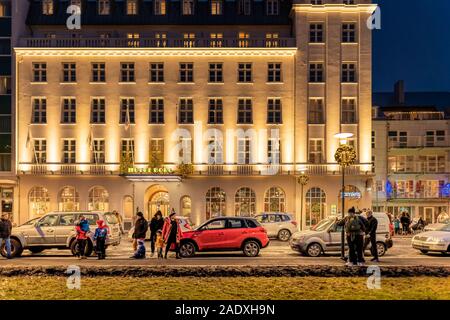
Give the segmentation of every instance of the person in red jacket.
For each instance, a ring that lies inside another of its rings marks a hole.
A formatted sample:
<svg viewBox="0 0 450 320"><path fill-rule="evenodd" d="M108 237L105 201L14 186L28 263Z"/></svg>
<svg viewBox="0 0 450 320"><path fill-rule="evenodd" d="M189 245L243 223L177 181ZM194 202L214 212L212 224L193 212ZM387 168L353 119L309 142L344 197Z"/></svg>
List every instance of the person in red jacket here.
<svg viewBox="0 0 450 320"><path fill-rule="evenodd" d="M166 260L169 251L173 245L176 253L176 259L181 259L179 252L180 242L183 236L180 224L176 218L176 214L173 208L168 218L165 219L163 228L162 233L164 241L166 244L165 256L164 257Z"/></svg>
<svg viewBox="0 0 450 320"><path fill-rule="evenodd" d="M77 251L77 255L79 259L86 259L85 250L87 242L88 237L87 234L89 231L89 224L85 217L84 216L80 216L80 221L76 225L76 241L77 241L76 245L78 249Z"/></svg>

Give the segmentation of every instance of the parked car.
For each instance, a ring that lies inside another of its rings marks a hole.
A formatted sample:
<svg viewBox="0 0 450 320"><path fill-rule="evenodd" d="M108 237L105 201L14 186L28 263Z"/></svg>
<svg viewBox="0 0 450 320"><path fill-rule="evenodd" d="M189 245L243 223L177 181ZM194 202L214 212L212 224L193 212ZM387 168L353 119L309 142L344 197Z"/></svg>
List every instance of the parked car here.
<svg viewBox="0 0 450 320"><path fill-rule="evenodd" d="M430 231L434 231L438 230L447 225L450 224L450 218L448 218L440 222L432 224L426 225L423 231L427 232Z"/></svg>
<svg viewBox="0 0 450 320"><path fill-rule="evenodd" d="M120 244L121 238L119 223L115 215L111 213L93 212L50 212L39 218L33 219L19 226L12 229L11 240L12 257L20 257L24 250L27 249L33 253L39 253L47 249L70 249L74 255L77 248L75 248L76 242L74 241L76 236L75 223L81 215L85 216L89 223L92 232L88 234L89 238L86 250L86 256L91 255L93 250L93 234L96 227L96 221L100 219L104 220L109 229L108 237L106 241L106 246L115 246ZM6 256L5 243L3 243L0 252L2 256Z"/></svg>
<svg viewBox="0 0 450 320"><path fill-rule="evenodd" d="M312 257L319 257L322 253L335 252L339 252L341 249L341 232L343 227L336 224L336 217L330 217L321 221L315 226L309 230L295 233L290 240L290 245L292 249ZM388 216L384 213L373 213L374 217L378 220L377 237L377 248L379 256L383 256L389 248L393 247L393 243L390 232L389 227L390 222ZM370 249L370 245L365 249Z"/></svg>
<svg viewBox="0 0 450 320"><path fill-rule="evenodd" d="M180 253L182 257L192 257L196 252L215 251L238 251L242 250L245 256L250 257L254 257L258 256L261 248L266 248L269 244L269 240L265 228L253 218L235 217L222 217L210 219L194 230L183 233L183 239L181 240Z"/></svg>
<svg viewBox="0 0 450 320"><path fill-rule="evenodd" d="M176 216L176 220L177 218L180 222L181 228L183 233L184 232L191 231L192 229L192 224L189 218L188 217L180 216ZM134 225L128 232L128 238L131 242L133 240L132 236L134 232ZM146 236L146 240L149 240L150 238L150 227L147 231ZM149 221L148 221L149 223L151 222Z"/></svg>
<svg viewBox="0 0 450 320"><path fill-rule="evenodd" d="M423 253L426 254L430 252L440 252L444 254L450 253L450 224L447 224L435 231L424 232L413 237L411 242L413 248L419 250Z"/></svg>
<svg viewBox="0 0 450 320"><path fill-rule="evenodd" d="M293 233L298 232L298 225L297 223L290 214L282 213L262 213L254 217L267 231L268 236L271 238L276 238L282 241L288 241Z"/></svg>

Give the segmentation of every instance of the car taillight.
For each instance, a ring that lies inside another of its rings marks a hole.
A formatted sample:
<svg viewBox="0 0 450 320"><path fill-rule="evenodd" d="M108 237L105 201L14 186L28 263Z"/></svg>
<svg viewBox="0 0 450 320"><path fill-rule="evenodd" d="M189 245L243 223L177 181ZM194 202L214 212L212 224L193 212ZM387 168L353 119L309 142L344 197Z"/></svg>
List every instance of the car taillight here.
<svg viewBox="0 0 450 320"><path fill-rule="evenodd" d="M297 226L298 225L296 221L291 221L292 225L293 224L296 228Z"/></svg>

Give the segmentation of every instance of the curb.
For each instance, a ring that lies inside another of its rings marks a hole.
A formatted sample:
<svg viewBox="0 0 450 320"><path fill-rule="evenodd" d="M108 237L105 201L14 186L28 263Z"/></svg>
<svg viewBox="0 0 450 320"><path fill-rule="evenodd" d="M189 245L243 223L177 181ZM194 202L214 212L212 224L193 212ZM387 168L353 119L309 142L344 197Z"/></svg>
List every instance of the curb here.
<svg viewBox="0 0 450 320"><path fill-rule="evenodd" d="M363 267L354 267L336 266L310 265L308 266L241 266L237 267L227 266L119 266L80 266L81 275L90 277L99 276L134 277L306 277L310 276L319 277L366 277L374 273L373 269L369 271L367 266ZM410 266L380 266L381 275L385 277L415 277L419 276L438 277L446 277L450 276L450 267ZM61 266L29 266L11 267L0 267L0 276L10 277L13 276L67 276L74 271L67 273L67 267Z"/></svg>

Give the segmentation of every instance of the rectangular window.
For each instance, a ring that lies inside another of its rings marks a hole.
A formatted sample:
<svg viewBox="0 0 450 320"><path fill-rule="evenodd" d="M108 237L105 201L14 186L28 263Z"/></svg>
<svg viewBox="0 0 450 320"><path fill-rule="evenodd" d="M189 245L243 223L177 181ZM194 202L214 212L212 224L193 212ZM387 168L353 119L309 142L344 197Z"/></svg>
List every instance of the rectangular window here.
<svg viewBox="0 0 450 320"><path fill-rule="evenodd" d="M323 163L323 139L309 139L309 145L308 143L309 151L309 162L313 164L318 164Z"/></svg>
<svg viewBox="0 0 450 320"><path fill-rule="evenodd" d="M76 82L76 63L62 63L63 75L63 82Z"/></svg>
<svg viewBox="0 0 450 320"><path fill-rule="evenodd" d="M237 157L238 159L237 163L240 164L250 164L250 139L249 137L245 137L243 138L238 138L237 140L238 144Z"/></svg>
<svg viewBox="0 0 450 320"><path fill-rule="evenodd" d="M279 13L279 0L266 0L266 14L269 15L278 15Z"/></svg>
<svg viewBox="0 0 450 320"><path fill-rule="evenodd" d="M267 124L281 124L282 122L282 110L281 99L277 98L270 98L272 99L268 99L267 112Z"/></svg>
<svg viewBox="0 0 450 320"><path fill-rule="evenodd" d="M134 162L134 139L122 139L121 142L121 161L129 161Z"/></svg>
<svg viewBox="0 0 450 320"><path fill-rule="evenodd" d="M110 0L98 0L98 14L101 15L109 15L110 13Z"/></svg>
<svg viewBox="0 0 450 320"><path fill-rule="evenodd" d="M342 82L345 83L353 83L357 81L356 78L356 65L353 63L343 63L342 66Z"/></svg>
<svg viewBox="0 0 450 320"><path fill-rule="evenodd" d="M155 35L156 43L156 47L166 47L167 45L167 34L165 33L156 33Z"/></svg>
<svg viewBox="0 0 450 320"><path fill-rule="evenodd" d="M47 116L46 109L46 102L47 102L46 98L34 98L32 99L33 103L33 106L32 123L41 124L45 124L46 122L46 114Z"/></svg>
<svg viewBox="0 0 450 320"><path fill-rule="evenodd" d="M164 63L150 63L150 82L164 82Z"/></svg>
<svg viewBox="0 0 450 320"><path fill-rule="evenodd" d="M223 164L223 139L219 137L214 136L209 140L208 147L208 154L209 158L208 159L208 164Z"/></svg>
<svg viewBox="0 0 450 320"><path fill-rule="evenodd" d="M164 140L159 138L152 138L150 141L150 163L153 165L160 165L164 163Z"/></svg>
<svg viewBox="0 0 450 320"><path fill-rule="evenodd" d="M309 42L312 43L323 43L324 41L324 35L323 28L323 24L319 23L312 23L311 25L310 23Z"/></svg>
<svg viewBox="0 0 450 320"><path fill-rule="evenodd" d="M63 157L62 162L65 164L71 164L76 163L76 140L72 139L64 139L63 142Z"/></svg>
<svg viewBox="0 0 450 320"><path fill-rule="evenodd" d="M223 82L223 64L221 63L210 63L209 66L209 82L214 83L219 83Z"/></svg>
<svg viewBox="0 0 450 320"><path fill-rule="evenodd" d="M372 131L371 139L371 143L372 149L374 149L376 145L376 135L375 131Z"/></svg>
<svg viewBox="0 0 450 320"><path fill-rule="evenodd" d="M237 123L240 124L252 124L252 100L248 98L240 98L238 101L238 106Z"/></svg>
<svg viewBox="0 0 450 320"><path fill-rule="evenodd" d="M135 99L133 98L123 98L121 99L120 108L120 123L123 124L134 124L135 122Z"/></svg>
<svg viewBox="0 0 450 320"><path fill-rule="evenodd" d="M309 68L309 82L316 83L320 83L324 82L324 77L323 64L321 63L310 63Z"/></svg>
<svg viewBox="0 0 450 320"><path fill-rule="evenodd" d="M181 147L178 154L180 162L183 163L188 164L192 163L192 139L190 138L181 138L179 142Z"/></svg>
<svg viewBox="0 0 450 320"><path fill-rule="evenodd" d="M310 124L323 124L325 123L325 119L324 114L325 114L324 109L324 102L322 98L310 98L309 101L308 122Z"/></svg>
<svg viewBox="0 0 450 320"><path fill-rule="evenodd" d="M252 63L238 63L238 82L245 83L252 82Z"/></svg>
<svg viewBox="0 0 450 320"><path fill-rule="evenodd" d="M183 15L194 15L195 11L195 0L182 0L183 7L181 8L183 9L182 11Z"/></svg>
<svg viewBox="0 0 450 320"><path fill-rule="evenodd" d="M239 0L238 5L238 14L241 15L250 15L251 13L251 0Z"/></svg>
<svg viewBox="0 0 450 320"><path fill-rule="evenodd" d="M104 164L105 162L105 140L103 139L95 139L94 138L92 147L93 147L92 153L92 157L91 162L98 164Z"/></svg>
<svg viewBox="0 0 450 320"><path fill-rule="evenodd" d="M210 33L210 47L222 47L223 43L223 33Z"/></svg>
<svg viewBox="0 0 450 320"><path fill-rule="evenodd" d="M135 80L135 67L134 63L121 63L121 74L120 81L123 82L134 82Z"/></svg>
<svg viewBox="0 0 450 320"><path fill-rule="evenodd" d="M106 108L105 99L103 98L93 98L91 104L91 123L96 124L104 124L105 122L105 118Z"/></svg>
<svg viewBox="0 0 450 320"><path fill-rule="evenodd" d="M211 15L222 15L223 13L223 1L221 0L211 0Z"/></svg>
<svg viewBox="0 0 450 320"><path fill-rule="evenodd" d="M9 2L0 2L0 17L10 17L11 15L11 3Z"/></svg>
<svg viewBox="0 0 450 320"><path fill-rule="evenodd" d="M126 7L127 15L137 15L138 13L138 0L127 0Z"/></svg>
<svg viewBox="0 0 450 320"><path fill-rule="evenodd" d="M154 0L154 14L157 15L165 15L166 13L166 0Z"/></svg>
<svg viewBox="0 0 450 320"><path fill-rule="evenodd" d="M247 32L239 32L238 35L238 44L240 48L245 48L249 46L249 44L250 34Z"/></svg>
<svg viewBox="0 0 450 320"><path fill-rule="evenodd" d="M163 124L164 122L164 100L161 98L152 98L150 101L150 112L149 123L152 124Z"/></svg>
<svg viewBox="0 0 450 320"><path fill-rule="evenodd" d="M267 147L267 156L268 164L280 164L281 162L281 156L280 158L281 152L281 145L280 140L277 136L276 138L269 138L267 142L268 142Z"/></svg>
<svg viewBox="0 0 450 320"><path fill-rule="evenodd" d="M265 38L265 46L268 47L279 47L279 33L275 33L271 32L273 33L266 33Z"/></svg>
<svg viewBox="0 0 450 320"><path fill-rule="evenodd" d="M196 44L195 37L196 39L195 33L183 33L183 47L187 48L191 48L196 46Z"/></svg>
<svg viewBox="0 0 450 320"><path fill-rule="evenodd" d="M105 82L106 80L106 68L105 63L92 63L92 82Z"/></svg>
<svg viewBox="0 0 450 320"><path fill-rule="evenodd" d="M180 82L193 82L194 80L194 76L193 63L180 63Z"/></svg>
<svg viewBox="0 0 450 320"><path fill-rule="evenodd" d="M342 100L342 104L341 109L342 107L342 113L341 118L342 116L341 122L344 124L353 124L357 123L357 114L356 99L352 98L345 98L343 99Z"/></svg>
<svg viewBox="0 0 450 320"><path fill-rule="evenodd" d="M43 164L46 163L46 140L44 139L34 139L34 152L33 163L39 164Z"/></svg>
<svg viewBox="0 0 450 320"><path fill-rule="evenodd" d="M42 0L42 14L45 15L53 15L54 13L54 5L53 1L55 0Z"/></svg>
<svg viewBox="0 0 450 320"><path fill-rule="evenodd" d="M268 63L268 82L281 82L281 68L282 64L280 63Z"/></svg>
<svg viewBox="0 0 450 320"><path fill-rule="evenodd" d="M61 119L61 123L68 124L72 124L76 123L76 99L74 98L63 98L62 101Z"/></svg>
<svg viewBox="0 0 450 320"><path fill-rule="evenodd" d="M0 95L9 94L11 94L11 77L9 76L0 76Z"/></svg>
<svg viewBox="0 0 450 320"><path fill-rule="evenodd" d="M33 63L33 82L46 82L47 80L47 64L45 63Z"/></svg>
<svg viewBox="0 0 450 320"><path fill-rule="evenodd" d="M342 26L342 42L345 43L355 43L356 41L356 24L354 23L344 23Z"/></svg>
<svg viewBox="0 0 450 320"><path fill-rule="evenodd" d="M179 106L179 114L178 118L179 120L179 124L192 124L193 122L193 110L194 106L193 105L193 100L190 98L182 98L184 99L180 99Z"/></svg>
<svg viewBox="0 0 450 320"><path fill-rule="evenodd" d="M138 33L127 33L127 46L130 47L139 47L140 45L140 34Z"/></svg>
<svg viewBox="0 0 450 320"><path fill-rule="evenodd" d="M210 100L209 98L208 119L208 123L211 124L223 124L223 103L221 98L211 98Z"/></svg>

